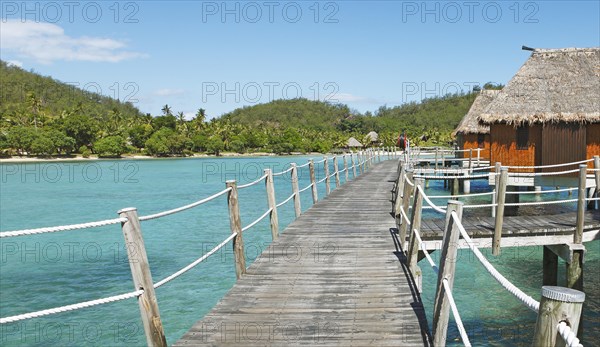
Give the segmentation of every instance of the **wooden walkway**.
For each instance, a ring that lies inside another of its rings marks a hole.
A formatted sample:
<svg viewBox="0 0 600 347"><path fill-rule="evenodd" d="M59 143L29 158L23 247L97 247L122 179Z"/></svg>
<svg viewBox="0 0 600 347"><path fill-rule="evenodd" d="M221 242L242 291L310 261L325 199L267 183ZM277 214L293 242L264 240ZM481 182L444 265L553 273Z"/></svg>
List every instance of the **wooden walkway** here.
<svg viewBox="0 0 600 347"><path fill-rule="evenodd" d="M333 191L330 196L316 204L287 228L247 270L247 274L240 279L223 299L204 318L198 321L174 346L204 345L267 346L295 345L346 346L402 346L431 345L430 335L422 304L411 275L405 266L404 257L398 249L394 221L391 215L390 191L396 176L397 161L387 161L373 166L367 173Z"/></svg>

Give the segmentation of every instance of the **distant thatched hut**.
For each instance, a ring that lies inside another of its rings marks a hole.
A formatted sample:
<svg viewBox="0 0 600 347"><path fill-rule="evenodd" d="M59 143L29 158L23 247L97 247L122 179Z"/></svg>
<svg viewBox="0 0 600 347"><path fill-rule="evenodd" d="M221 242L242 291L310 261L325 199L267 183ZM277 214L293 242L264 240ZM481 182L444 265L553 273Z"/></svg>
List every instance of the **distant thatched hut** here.
<svg viewBox="0 0 600 347"><path fill-rule="evenodd" d="M481 114L479 120L490 125L491 155L491 162L500 162L504 165L518 165L523 166L546 165L584 160L600 154L600 48L569 48L548 50L536 49L517 73ZM529 172L534 169L522 169Z"/></svg>
<svg viewBox="0 0 600 347"><path fill-rule="evenodd" d="M374 145L376 146L380 144L379 140L379 136L377 132L373 131L371 131L365 136L365 140L364 141L370 145Z"/></svg>
<svg viewBox="0 0 600 347"><path fill-rule="evenodd" d="M490 160L490 126L479 122L478 118L483 110L487 107L498 94L500 90L482 90L474 101L468 112L463 118L453 133L452 136L457 138L457 142L460 149L468 150L473 149L473 154L475 157L480 150L480 159L485 160ZM469 152L463 152L462 157L469 157Z"/></svg>
<svg viewBox="0 0 600 347"><path fill-rule="evenodd" d="M363 146L360 142L353 137L350 137L347 142L346 147L350 149L355 148L362 148Z"/></svg>

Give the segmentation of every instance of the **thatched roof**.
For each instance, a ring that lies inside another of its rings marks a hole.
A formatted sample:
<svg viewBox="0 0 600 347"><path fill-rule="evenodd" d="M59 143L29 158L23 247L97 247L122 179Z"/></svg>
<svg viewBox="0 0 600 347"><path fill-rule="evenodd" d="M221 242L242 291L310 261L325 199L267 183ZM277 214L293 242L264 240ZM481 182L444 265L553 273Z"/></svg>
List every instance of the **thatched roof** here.
<svg viewBox="0 0 600 347"><path fill-rule="evenodd" d="M378 141L378 135L375 131L371 131L366 135L365 140L367 140L371 142L375 142Z"/></svg>
<svg viewBox="0 0 600 347"><path fill-rule="evenodd" d="M347 147L362 147L363 145L357 140L353 137L352 137L348 139L347 143Z"/></svg>
<svg viewBox="0 0 600 347"><path fill-rule="evenodd" d="M481 91L474 101L467 114L463 118L452 134L452 136L456 136L458 134L489 134L490 130L489 125L482 124L478 121L478 117L485 108L490 104L500 91L498 90L481 90Z"/></svg>
<svg viewBox="0 0 600 347"><path fill-rule="evenodd" d="M572 48L547 50L535 49L531 56L492 102L479 116L479 120L488 123L505 123L514 125L553 122L564 122L593 123L600 122L600 47L594 48Z"/></svg>

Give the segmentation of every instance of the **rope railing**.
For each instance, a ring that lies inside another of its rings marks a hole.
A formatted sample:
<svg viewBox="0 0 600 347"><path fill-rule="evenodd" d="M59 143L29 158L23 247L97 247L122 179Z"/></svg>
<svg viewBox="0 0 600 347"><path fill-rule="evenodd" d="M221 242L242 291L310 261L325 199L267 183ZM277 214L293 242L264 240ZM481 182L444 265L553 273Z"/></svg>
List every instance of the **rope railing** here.
<svg viewBox="0 0 600 347"><path fill-rule="evenodd" d="M314 184L312 183L310 184L304 188L299 190L299 193L301 193L313 187Z"/></svg>
<svg viewBox="0 0 600 347"><path fill-rule="evenodd" d="M265 173L264 175L254 181L251 182L246 184L240 185L237 186L238 189L243 189L249 187L250 187L263 181L267 176Z"/></svg>
<svg viewBox="0 0 600 347"><path fill-rule="evenodd" d="M150 215L138 217L140 221L145 221L159 218L174 214L180 212L196 207L210 201L231 191L231 188L227 188L213 195L203 199L187 205L182 206L178 208L173 209Z"/></svg>
<svg viewBox="0 0 600 347"><path fill-rule="evenodd" d="M568 347L583 347L583 346L580 342L580 341L577 337L575 332L571 330L571 329L564 320L558 323L558 331L560 335L563 339Z"/></svg>
<svg viewBox="0 0 600 347"><path fill-rule="evenodd" d="M291 171L292 171L293 168L291 167L287 169L280 172L274 173L271 174L274 176L278 176L283 175Z"/></svg>
<svg viewBox="0 0 600 347"><path fill-rule="evenodd" d="M585 160L574 162L557 164L549 165L528 166L508 166L509 168L516 169L530 169L547 168L560 167L587 163L593 161L593 159L588 159L586 160Z"/></svg>
<svg viewBox="0 0 600 347"><path fill-rule="evenodd" d="M266 211L266 212L251 223L245 227L242 228L242 232L243 232L251 228L255 225L259 223L261 221L274 210L271 208Z"/></svg>
<svg viewBox="0 0 600 347"><path fill-rule="evenodd" d="M293 198L294 198L295 194L293 192L289 197L280 203L275 205L277 206L276 207L278 208L284 205L288 202Z"/></svg>
<svg viewBox="0 0 600 347"><path fill-rule="evenodd" d="M118 224L126 221L126 218L114 218L114 219L76 224L60 226L50 227L44 227L32 229L28 229L0 232L0 238L13 237L19 236L39 234L57 232L62 231L75 230L100 227L109 225Z"/></svg>

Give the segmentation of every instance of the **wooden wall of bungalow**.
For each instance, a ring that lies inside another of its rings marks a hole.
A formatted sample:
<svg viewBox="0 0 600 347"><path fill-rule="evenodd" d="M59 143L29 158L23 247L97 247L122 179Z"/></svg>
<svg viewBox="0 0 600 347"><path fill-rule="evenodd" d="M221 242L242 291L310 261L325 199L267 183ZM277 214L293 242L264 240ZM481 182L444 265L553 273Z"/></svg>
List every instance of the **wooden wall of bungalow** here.
<svg viewBox="0 0 600 347"><path fill-rule="evenodd" d="M490 160L490 134L474 134L457 134L457 144L461 150L467 150L466 152L461 152L457 153L457 157L468 158L470 154L468 150L472 148L473 152L473 158L477 158L477 152L480 148L480 160Z"/></svg>
<svg viewBox="0 0 600 347"><path fill-rule="evenodd" d="M491 125L490 131L491 149L491 163L499 162L503 165L518 166L531 166L550 165L584 160L600 154L600 123L587 124L571 123L554 123L526 125L517 127L506 124L496 123ZM534 172L533 167L510 171L525 172ZM561 171L577 168L578 164L566 167L560 167ZM555 167L545 171L556 171ZM588 167L593 167L593 163L588 163Z"/></svg>

